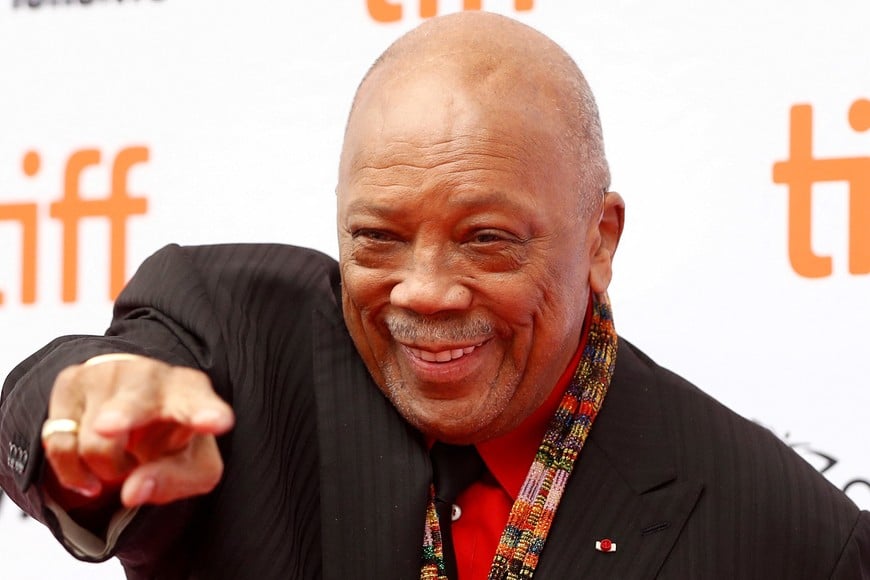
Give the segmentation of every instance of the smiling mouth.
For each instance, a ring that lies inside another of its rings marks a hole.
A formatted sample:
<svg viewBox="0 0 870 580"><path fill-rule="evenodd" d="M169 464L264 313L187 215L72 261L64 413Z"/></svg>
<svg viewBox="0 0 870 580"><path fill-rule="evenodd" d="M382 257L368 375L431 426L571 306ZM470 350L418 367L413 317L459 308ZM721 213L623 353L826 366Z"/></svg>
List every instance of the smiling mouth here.
<svg viewBox="0 0 870 580"><path fill-rule="evenodd" d="M427 362L444 363L456 360L470 354L483 343L462 348L450 349L436 352L412 347L407 347L408 351L415 357Z"/></svg>

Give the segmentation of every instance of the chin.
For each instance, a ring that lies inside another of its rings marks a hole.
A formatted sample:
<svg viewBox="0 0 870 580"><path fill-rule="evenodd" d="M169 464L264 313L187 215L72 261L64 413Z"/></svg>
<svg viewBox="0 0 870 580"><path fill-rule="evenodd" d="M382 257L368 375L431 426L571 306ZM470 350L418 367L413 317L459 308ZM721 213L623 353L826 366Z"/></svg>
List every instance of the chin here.
<svg viewBox="0 0 870 580"><path fill-rule="evenodd" d="M428 401L422 405L416 401L410 401L396 393L387 392L387 396L406 421L426 436L446 443L459 444L473 443L486 422L468 415L468 406L456 401Z"/></svg>
<svg viewBox="0 0 870 580"><path fill-rule="evenodd" d="M468 444L480 442L498 435L498 429L505 400L490 389L483 396L480 392L460 394L455 398L435 399L416 391L401 377L394 372L395 367L388 364L381 367L382 376L386 378L382 391L406 421L427 437L453 444Z"/></svg>
<svg viewBox="0 0 870 580"><path fill-rule="evenodd" d="M496 427L497 416L494 410L489 409L490 413L479 415L470 414L467 405L454 401L452 405L426 405L426 409L410 406L406 412L399 408L406 420L413 425L426 436L446 443L461 445L477 443L491 438L497 435L495 431ZM454 407L454 409L444 408L445 407Z"/></svg>

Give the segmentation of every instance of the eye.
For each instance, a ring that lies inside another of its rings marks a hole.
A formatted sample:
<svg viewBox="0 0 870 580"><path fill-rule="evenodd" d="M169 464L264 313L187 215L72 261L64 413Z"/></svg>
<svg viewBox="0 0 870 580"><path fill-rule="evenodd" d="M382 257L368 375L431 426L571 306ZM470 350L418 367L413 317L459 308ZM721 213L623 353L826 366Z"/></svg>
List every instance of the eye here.
<svg viewBox="0 0 870 580"><path fill-rule="evenodd" d="M462 246L464 250L464 255L474 267L480 268L481 271L496 272L507 272L519 269L527 260L529 249L527 244L528 240L517 235L511 231L499 228L481 228L469 231Z"/></svg>
<svg viewBox="0 0 870 580"><path fill-rule="evenodd" d="M473 241L480 243L491 243L495 242L502 241L502 237L494 233L488 232L483 233L478 233L473 237Z"/></svg>
<svg viewBox="0 0 870 580"><path fill-rule="evenodd" d="M352 232L352 237L356 240L367 242L387 242L396 240L396 236L387 231L375 229L362 228Z"/></svg>
<svg viewBox="0 0 870 580"><path fill-rule="evenodd" d="M483 245L514 241L516 237L504 231L491 229L486 229L473 232L469 240L471 243Z"/></svg>

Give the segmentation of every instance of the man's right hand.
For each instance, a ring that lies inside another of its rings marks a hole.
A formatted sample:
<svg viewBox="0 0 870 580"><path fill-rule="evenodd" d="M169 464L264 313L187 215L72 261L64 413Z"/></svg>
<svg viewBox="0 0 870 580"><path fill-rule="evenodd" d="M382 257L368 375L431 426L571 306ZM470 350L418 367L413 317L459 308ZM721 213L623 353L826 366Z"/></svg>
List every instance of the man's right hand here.
<svg viewBox="0 0 870 580"><path fill-rule="evenodd" d="M51 471L49 480L80 497L78 502L54 498L66 508L107 499L107 495L120 493L120 501L127 507L149 504L162 504L209 492L216 486L223 472L223 465L215 437L231 429L234 421L233 411L214 391L207 376L199 370L174 366L143 356L118 354L97 356L80 365L68 367L58 375L51 394L47 424L55 419L68 419L78 423L78 432L56 432L43 437L43 445Z"/></svg>

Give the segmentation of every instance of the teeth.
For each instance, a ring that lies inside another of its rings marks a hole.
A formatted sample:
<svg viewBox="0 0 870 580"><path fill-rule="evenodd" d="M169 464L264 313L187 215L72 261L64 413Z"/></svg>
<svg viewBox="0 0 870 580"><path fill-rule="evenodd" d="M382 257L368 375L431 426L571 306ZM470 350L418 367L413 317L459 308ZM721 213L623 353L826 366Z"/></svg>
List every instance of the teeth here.
<svg viewBox="0 0 870 580"><path fill-rule="evenodd" d="M412 355L425 361L430 362L437 362L442 363L458 359L473 352L480 344L472 346L435 352L414 348L409 348Z"/></svg>

